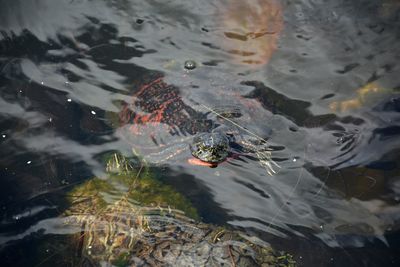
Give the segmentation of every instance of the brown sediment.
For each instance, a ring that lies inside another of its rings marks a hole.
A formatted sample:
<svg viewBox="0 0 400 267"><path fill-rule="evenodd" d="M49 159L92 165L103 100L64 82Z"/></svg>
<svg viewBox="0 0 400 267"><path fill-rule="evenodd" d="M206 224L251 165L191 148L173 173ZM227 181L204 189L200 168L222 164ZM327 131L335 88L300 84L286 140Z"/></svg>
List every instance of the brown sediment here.
<svg viewBox="0 0 400 267"><path fill-rule="evenodd" d="M283 19L282 8L278 0L251 0L249 1L234 1L229 3L221 13L224 34L223 48L231 54L235 63L251 65L262 65L267 64L276 48L279 35L283 27Z"/></svg>

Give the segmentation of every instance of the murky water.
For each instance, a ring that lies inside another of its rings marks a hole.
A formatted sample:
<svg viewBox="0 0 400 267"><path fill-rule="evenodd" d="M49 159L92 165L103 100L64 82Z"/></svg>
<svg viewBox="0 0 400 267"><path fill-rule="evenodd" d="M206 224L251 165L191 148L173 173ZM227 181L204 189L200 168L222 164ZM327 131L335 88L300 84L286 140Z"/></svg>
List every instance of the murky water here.
<svg viewBox="0 0 400 267"><path fill-rule="evenodd" d="M5 265L22 266L50 265L63 251L56 246L43 248L39 255L33 248L43 240L54 240L70 232L55 223L66 208L63 199L74 188L96 176L106 178L103 154L112 151L119 151L127 155L135 151L158 173L162 182L171 186L188 199L197 210L202 221L242 230L292 254L300 266L399 266L400 138L400 82L398 62L400 58L400 0L366 1L323 0L181 1L83 1L24 0L20 1L2 1L0 11L0 154L0 207L1 211L0 236L1 258ZM228 159L214 168L199 165L191 156L189 146L194 135L221 129L236 137L235 142L248 141L259 147L253 140L267 139L272 158L264 157L267 153L251 153L243 147L233 148ZM187 60L193 60L197 66L193 70L184 69Z"/></svg>

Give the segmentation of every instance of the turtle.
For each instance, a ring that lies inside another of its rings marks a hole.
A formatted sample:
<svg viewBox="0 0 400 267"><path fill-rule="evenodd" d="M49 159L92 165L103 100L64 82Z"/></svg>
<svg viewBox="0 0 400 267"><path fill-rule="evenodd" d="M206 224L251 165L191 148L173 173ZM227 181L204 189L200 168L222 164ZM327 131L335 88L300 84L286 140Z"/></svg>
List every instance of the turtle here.
<svg viewBox="0 0 400 267"><path fill-rule="evenodd" d="M143 159L125 157L119 153L113 153L107 161L106 168L108 175L106 179L92 178L71 190L66 198L70 206L62 215L63 228L70 227L73 234L64 242L63 249L56 250L61 257L52 257L57 264L64 266L68 264L75 266L295 266L295 262L290 254L274 250L271 246L254 236L250 236L242 232L227 227L200 222L197 212L187 199L171 187L160 182ZM51 261L47 258L41 265ZM42 245L41 249L48 249ZM60 240L56 244L60 246Z"/></svg>
<svg viewBox="0 0 400 267"><path fill-rule="evenodd" d="M187 150L187 145L195 134L209 131L213 126L211 120L207 119L206 115L194 109L183 101L179 93L179 89L175 86L166 83L160 73L143 79L142 84L135 87L136 90L131 97L131 101L121 103L120 110L117 114L113 113L108 113L108 120L112 126L116 128L116 134L149 161L154 164L162 162L167 160L182 152Z"/></svg>
<svg viewBox="0 0 400 267"><path fill-rule="evenodd" d="M149 162L156 164L165 162L179 155L186 153L188 163L195 165L214 167L227 160L245 154L255 154L260 163L266 168L269 174L275 173L278 165L272 161L267 141L251 132L234 121L242 116L241 110L235 106L223 105L212 108L200 103L197 110L183 101L178 87L165 82L162 75L158 74L153 77L144 78L144 85L138 86L130 101L121 103L120 112L115 116L109 116L112 125L117 127L116 131L119 137L127 142Z"/></svg>

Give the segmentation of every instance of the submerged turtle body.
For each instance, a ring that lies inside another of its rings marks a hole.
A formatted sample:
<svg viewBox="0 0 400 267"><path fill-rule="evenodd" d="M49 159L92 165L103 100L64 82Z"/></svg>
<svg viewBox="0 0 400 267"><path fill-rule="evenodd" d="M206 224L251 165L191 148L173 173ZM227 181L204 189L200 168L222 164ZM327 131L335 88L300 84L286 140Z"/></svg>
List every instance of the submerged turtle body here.
<svg viewBox="0 0 400 267"><path fill-rule="evenodd" d="M146 166L142 164L135 167L124 158L118 155L114 155L107 165L108 170L112 172L106 180L95 178L75 188L70 194L68 199L72 206L65 212L64 224L74 227L76 233L73 237L73 266L80 266L294 266L294 262L290 255L273 251L270 246L254 237L250 237L243 233L225 228L199 222L196 211L185 198L170 187L161 183L154 178ZM66 254L58 260L67 260Z"/></svg>
<svg viewBox="0 0 400 267"><path fill-rule="evenodd" d="M152 163L160 163L168 159L170 159L183 152L189 152L190 143L197 152L193 152L196 157L205 162L210 162L214 163L223 161L228 155L229 145L224 136L216 133L211 133L216 126L214 122L207 117L207 112L200 112L187 105L180 96L178 88L172 85L166 84L160 76L140 87L134 94L131 103L124 103L118 116L118 122L116 123L119 127L117 131L121 137L125 140L146 159ZM210 138L202 148L196 148L196 141L199 145L209 135L213 136L214 143ZM205 150L211 152L206 155Z"/></svg>
<svg viewBox="0 0 400 267"><path fill-rule="evenodd" d="M266 169L268 174L274 174L278 165L272 162L268 146L264 139L249 135L247 129L238 125L235 121L247 126L252 117L251 115L243 116L240 106L226 105L212 109L199 103L196 110L185 102L180 95L179 88L164 82L163 78L159 76L148 78L145 85L138 86L129 103L123 103L117 118L111 119L111 124L117 127L116 133L145 159L152 164L178 163L185 162L195 165L214 167L232 156L244 154L254 154L259 163ZM236 95L232 101L243 101L242 97Z"/></svg>
<svg viewBox="0 0 400 267"><path fill-rule="evenodd" d="M166 83L160 75L145 79L144 85L136 86L130 102L126 102L122 103L120 111L117 116L109 116L112 126L117 127L116 131L117 135L132 147L150 163L155 164L162 163L179 155L189 152L189 144L194 136L200 133L208 132L214 127L212 121L208 119L206 113L199 112L184 102L177 87Z"/></svg>

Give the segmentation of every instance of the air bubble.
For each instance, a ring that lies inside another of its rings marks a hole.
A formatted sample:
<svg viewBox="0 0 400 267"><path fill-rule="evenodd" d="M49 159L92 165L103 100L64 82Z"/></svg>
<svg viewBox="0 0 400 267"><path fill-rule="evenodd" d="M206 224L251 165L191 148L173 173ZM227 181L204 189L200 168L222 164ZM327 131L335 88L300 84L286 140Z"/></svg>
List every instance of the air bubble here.
<svg viewBox="0 0 400 267"><path fill-rule="evenodd" d="M190 70L192 70L196 68L196 62L192 60L188 60L186 61L185 61L184 65L185 69Z"/></svg>

